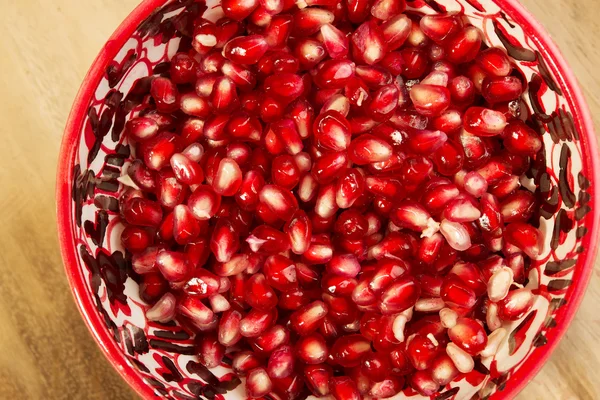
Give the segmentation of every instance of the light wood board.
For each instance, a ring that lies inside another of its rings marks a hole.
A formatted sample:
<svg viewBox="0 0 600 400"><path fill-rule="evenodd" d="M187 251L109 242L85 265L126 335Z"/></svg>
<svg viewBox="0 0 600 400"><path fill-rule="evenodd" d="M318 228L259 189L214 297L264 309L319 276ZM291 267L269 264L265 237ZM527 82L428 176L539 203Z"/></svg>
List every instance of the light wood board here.
<svg viewBox="0 0 600 400"><path fill-rule="evenodd" d="M133 399L137 397L108 363L88 332L76 309L65 277L59 252L55 223L54 185L58 151L65 122L76 92L93 59L108 37L138 2L134 0L3 0L0 16L0 168L0 399ZM600 298L600 263L596 261L594 274L583 304L567 334L550 360L517 399L524 400L600 399L600 314L597 309ZM596 123L600 127L600 83L598 79L600 26L598 22L600 6L597 0L522 0L525 5L549 31L566 57L582 86Z"/></svg>

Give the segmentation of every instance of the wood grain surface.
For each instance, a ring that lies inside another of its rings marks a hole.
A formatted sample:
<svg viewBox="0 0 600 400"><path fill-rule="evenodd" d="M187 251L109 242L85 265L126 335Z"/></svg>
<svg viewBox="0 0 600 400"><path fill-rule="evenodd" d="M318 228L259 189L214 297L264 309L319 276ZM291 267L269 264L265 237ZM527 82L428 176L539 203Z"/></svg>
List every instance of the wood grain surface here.
<svg viewBox="0 0 600 400"><path fill-rule="evenodd" d="M66 119L76 92L93 59L108 37L139 1L132 0L3 0L0 15L0 147L0 307L0 399L133 399L137 397L108 363L88 332L75 306L63 270L56 232L54 190L58 151ZM600 399L600 279L597 259L593 276L582 306L564 339L543 369L517 398L521 400L541 400ZM524 4L548 30L568 60L586 95L596 126L600 126L600 82L598 78L600 26L598 22L600 7L598 0L523 0Z"/></svg>

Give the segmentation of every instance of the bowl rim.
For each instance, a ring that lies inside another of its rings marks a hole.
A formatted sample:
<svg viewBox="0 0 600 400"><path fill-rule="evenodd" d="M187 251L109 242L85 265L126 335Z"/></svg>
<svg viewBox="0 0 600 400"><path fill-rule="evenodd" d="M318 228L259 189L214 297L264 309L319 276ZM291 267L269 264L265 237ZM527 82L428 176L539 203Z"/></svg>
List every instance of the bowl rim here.
<svg viewBox="0 0 600 400"><path fill-rule="evenodd" d="M126 356L114 341L89 297L83 277L78 272L77 254L71 227L72 213L71 191L73 170L72 166L76 153L76 145L89 102L104 74L106 65L111 62L138 26L153 11L170 0L143 0L119 25L102 48L89 69L76 96L66 124L58 156L56 191L56 205L58 236L65 272L79 311L87 327L109 362L127 383L144 399L156 398L155 390L144 382L140 374L128 364ZM576 78L549 34L518 0L491 0L510 15L536 44L560 85L566 99L572 107L577 128L583 133L581 142L584 153L583 165L589 167L589 178L594 189L592 196L593 204L591 220L592 229L587 236L587 243L597 243L600 232L600 189L600 160L590 155L598 155L598 147L590 112ZM584 261L570 300L563 312L564 318L561 324L555 328L555 335L549 339L544 352L539 352L528 358L513 377L519 378L518 382L501 392L504 397L512 398L526 386L540 370L553 352L570 325L583 298L590 279L597 250L596 246L588 247Z"/></svg>

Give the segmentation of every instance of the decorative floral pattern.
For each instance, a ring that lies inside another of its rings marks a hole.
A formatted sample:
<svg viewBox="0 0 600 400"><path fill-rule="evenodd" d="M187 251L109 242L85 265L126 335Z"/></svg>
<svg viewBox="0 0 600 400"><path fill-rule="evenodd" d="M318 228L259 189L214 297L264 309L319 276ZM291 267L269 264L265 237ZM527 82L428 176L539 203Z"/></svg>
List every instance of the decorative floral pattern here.
<svg viewBox="0 0 600 400"><path fill-rule="evenodd" d="M121 226L118 211L118 195L122 188L117 179L130 156L130 149L122 134L127 119L136 114L149 91L150 76L164 71L170 58L180 49L189 49L192 21L206 11L206 7L193 1L172 1L151 13L124 44L115 58L106 68L104 76L89 101L88 112L82 127L73 168L71 223L79 256L78 265L68 266L84 277L90 298L112 336L132 367L154 391L156 395L171 399L218 398L245 398L242 386L225 362L221 367L209 370L200 365L194 357L194 335L176 323L162 324L146 321L144 314L147 306L138 296L137 276L130 268L120 242ZM463 379L447 386L435 399L479 399L498 398L522 368L532 368L526 361L544 350L544 346L555 333L553 329L566 317L563 308L569 301L571 285L583 268L577 257L585 251L586 236L591 229L590 206L592 183L586 178L587 160L574 117L573 104L543 59L535 37L529 35L498 6L505 0L414 0L407 3L413 11L429 14L442 11L461 11L484 32L487 45L504 47L518 62L518 68L529 84L523 105L531 122L543 136L545 145L522 183L531 187L537 185L536 194L540 200L539 227L545 234L545 250L540 259L530 265L527 284L537 296L533 310L522 319L506 325L510 334L495 358L481 364ZM397 397L422 398L410 388Z"/></svg>

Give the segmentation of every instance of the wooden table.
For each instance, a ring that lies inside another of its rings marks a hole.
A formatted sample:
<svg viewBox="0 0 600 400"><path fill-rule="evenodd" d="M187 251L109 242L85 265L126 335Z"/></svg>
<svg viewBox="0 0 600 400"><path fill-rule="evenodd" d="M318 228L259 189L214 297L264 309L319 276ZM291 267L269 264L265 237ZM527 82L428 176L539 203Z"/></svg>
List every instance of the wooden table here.
<svg viewBox="0 0 600 400"><path fill-rule="evenodd" d="M78 87L97 52L120 22L137 4L138 0L21 0L3 2L0 18L0 77L0 193L0 365L0 399L133 399L137 397L108 363L88 332L77 311L64 275L56 234L54 190L57 155L66 119ZM551 359L518 398L524 400L600 399L600 280L598 259L596 269L583 304L568 332ZM546 26L571 65L583 88L596 123L600 127L600 82L598 78L600 26L597 21L600 9L596 0L523 0L528 9Z"/></svg>

